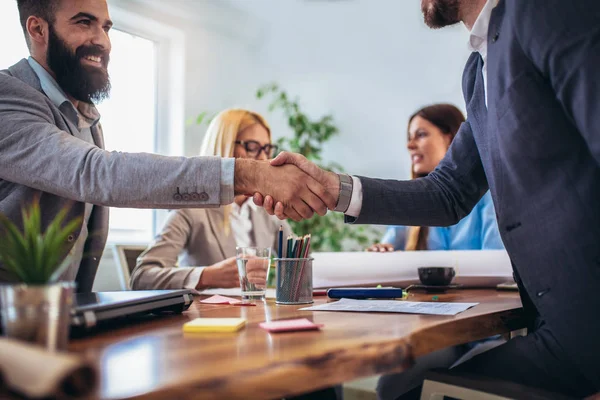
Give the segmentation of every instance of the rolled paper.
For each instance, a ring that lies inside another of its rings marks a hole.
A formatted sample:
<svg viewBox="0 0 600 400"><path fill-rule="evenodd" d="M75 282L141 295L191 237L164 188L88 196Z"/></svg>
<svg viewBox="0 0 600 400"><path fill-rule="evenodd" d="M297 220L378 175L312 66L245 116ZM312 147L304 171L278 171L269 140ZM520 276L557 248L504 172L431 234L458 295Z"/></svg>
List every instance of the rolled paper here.
<svg viewBox="0 0 600 400"><path fill-rule="evenodd" d="M348 286L375 286L379 285L405 287L411 284L419 284L418 268L435 266L454 267L456 275L452 283L472 287L494 287L500 283L511 281L513 272L510 258L505 250L463 250L459 251L404 251L387 253L363 252L313 253L313 288L324 288Z"/></svg>
<svg viewBox="0 0 600 400"><path fill-rule="evenodd" d="M89 398L97 391L98 383L98 370L92 363L77 355L66 353L50 352L41 347L8 338L0 338L0 374L4 383L0 383L0 388L5 387L11 391L29 398L47 398L68 399Z"/></svg>

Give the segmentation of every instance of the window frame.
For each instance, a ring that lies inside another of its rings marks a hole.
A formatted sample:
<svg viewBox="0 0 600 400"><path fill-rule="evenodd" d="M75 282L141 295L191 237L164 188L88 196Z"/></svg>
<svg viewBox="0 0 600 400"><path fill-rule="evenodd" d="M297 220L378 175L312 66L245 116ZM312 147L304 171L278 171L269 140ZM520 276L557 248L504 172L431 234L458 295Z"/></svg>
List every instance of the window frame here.
<svg viewBox="0 0 600 400"><path fill-rule="evenodd" d="M182 30L121 8L117 6L110 6L110 12L114 29L150 40L154 42L156 51L155 75L156 79L155 146L154 153L171 156L184 156L185 123L185 35ZM107 244L147 244L162 226L167 218L168 210L152 210L152 235L148 240L134 239L122 240L127 234L127 230L109 230Z"/></svg>

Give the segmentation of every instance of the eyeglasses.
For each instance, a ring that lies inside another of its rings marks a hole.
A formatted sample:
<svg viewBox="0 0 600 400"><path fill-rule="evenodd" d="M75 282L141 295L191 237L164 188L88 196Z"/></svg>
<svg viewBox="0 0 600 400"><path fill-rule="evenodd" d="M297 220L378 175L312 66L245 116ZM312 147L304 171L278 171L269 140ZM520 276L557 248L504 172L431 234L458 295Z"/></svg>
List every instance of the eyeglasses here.
<svg viewBox="0 0 600 400"><path fill-rule="evenodd" d="M235 141L235 144L243 145L247 153L251 156L255 158L259 157L263 150L268 158L272 158L276 155L278 151L278 145L268 144L262 146L256 141L251 140L249 141Z"/></svg>

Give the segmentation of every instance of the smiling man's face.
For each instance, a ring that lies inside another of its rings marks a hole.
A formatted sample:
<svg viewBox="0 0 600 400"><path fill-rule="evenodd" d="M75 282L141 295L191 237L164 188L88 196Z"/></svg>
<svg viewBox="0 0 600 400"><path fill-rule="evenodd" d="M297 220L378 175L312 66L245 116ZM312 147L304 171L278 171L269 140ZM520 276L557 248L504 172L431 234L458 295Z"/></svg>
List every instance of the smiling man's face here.
<svg viewBox="0 0 600 400"><path fill-rule="evenodd" d="M61 0L53 22L48 25L48 43L46 55L46 61L57 82L65 92L77 100L88 103L100 101L108 97L110 89L110 82L107 69L110 55L111 45L108 33L112 26L109 16L106 0Z"/></svg>

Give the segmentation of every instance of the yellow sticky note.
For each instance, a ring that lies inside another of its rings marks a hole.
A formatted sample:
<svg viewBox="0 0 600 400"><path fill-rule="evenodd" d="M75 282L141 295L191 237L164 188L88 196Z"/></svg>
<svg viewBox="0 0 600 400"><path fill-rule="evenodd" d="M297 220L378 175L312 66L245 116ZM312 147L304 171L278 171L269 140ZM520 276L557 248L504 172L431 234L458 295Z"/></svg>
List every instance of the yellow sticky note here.
<svg viewBox="0 0 600 400"><path fill-rule="evenodd" d="M189 333L208 332L234 332L239 330L246 325L246 321L244 318L197 318L188 322L183 325L183 332Z"/></svg>

